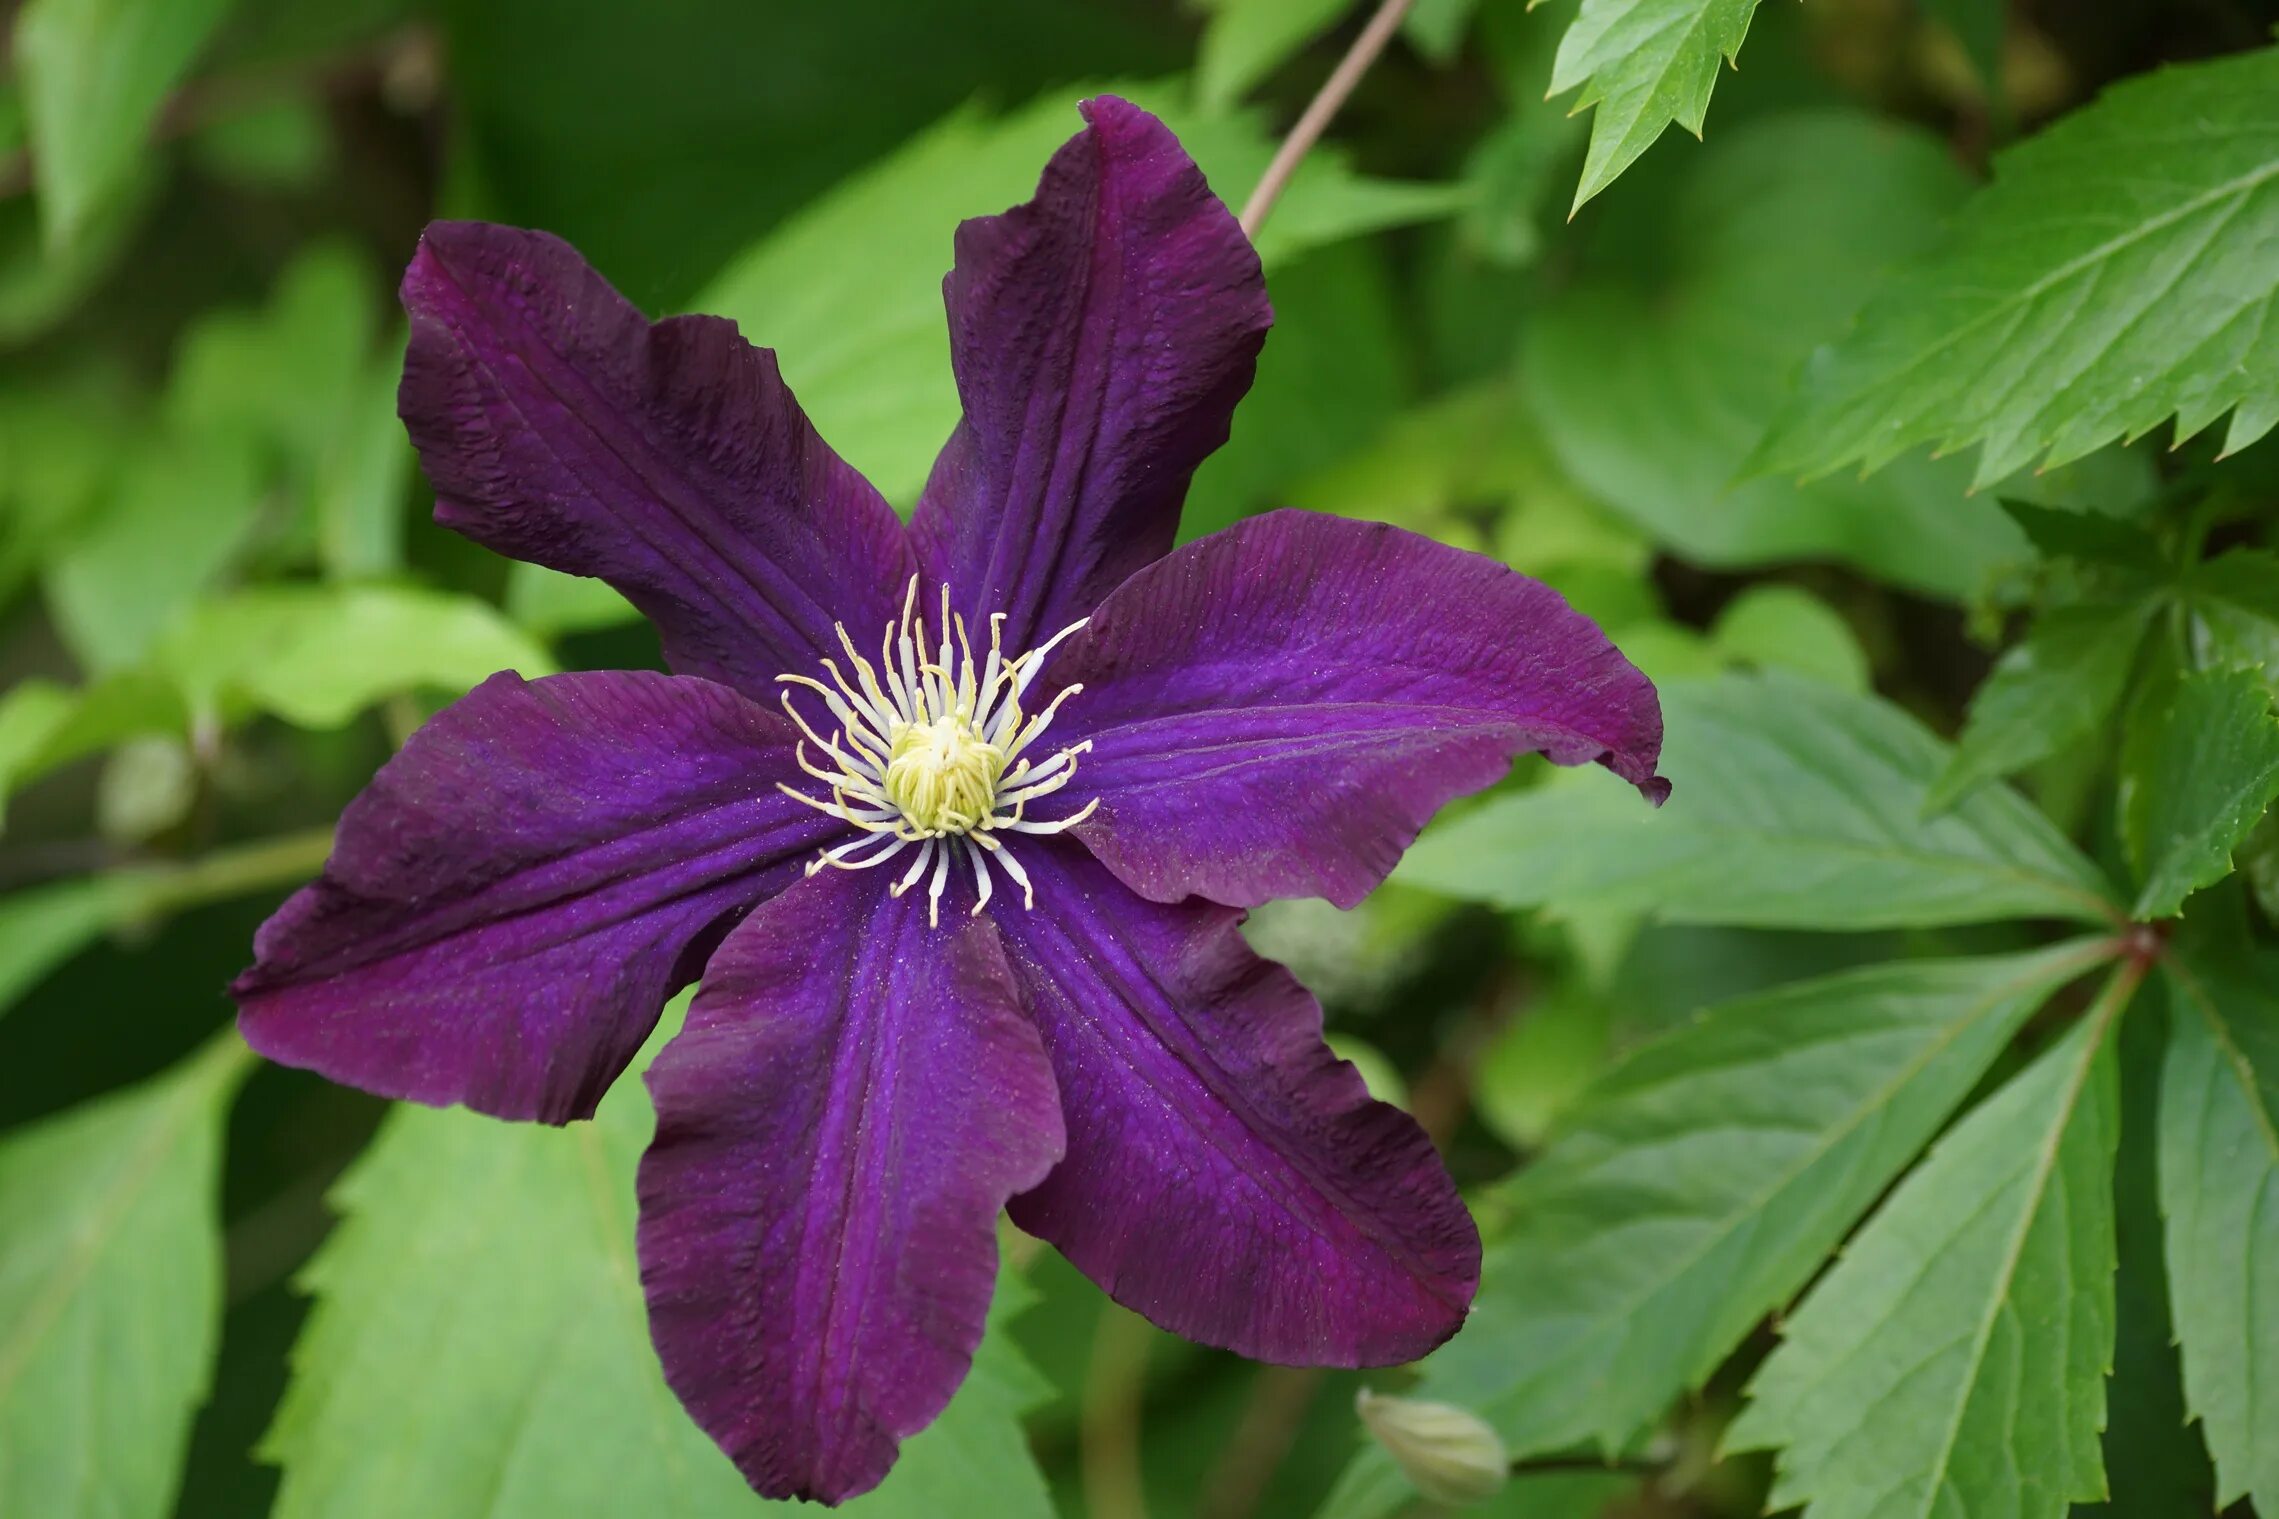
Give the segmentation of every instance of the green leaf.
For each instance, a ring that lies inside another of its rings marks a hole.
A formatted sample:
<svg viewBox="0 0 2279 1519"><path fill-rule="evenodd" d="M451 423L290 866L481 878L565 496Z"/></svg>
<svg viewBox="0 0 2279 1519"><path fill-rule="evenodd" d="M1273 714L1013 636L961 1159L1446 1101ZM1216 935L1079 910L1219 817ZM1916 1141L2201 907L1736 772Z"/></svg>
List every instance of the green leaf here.
<svg viewBox="0 0 2279 1519"><path fill-rule="evenodd" d="M2087 602L2059 607L2037 618L2025 636L2004 654L1973 698L1953 757L1933 788L1926 805L1935 812L1984 782L2016 772L2089 736L2107 723L2122 694L2158 601L2142 597L2128 600Z"/></svg>
<svg viewBox="0 0 2279 1519"><path fill-rule="evenodd" d="M319 553L329 574L338 579L361 579L393 574L401 569L404 510L415 457L397 412L396 396L402 373L404 345L399 339L376 354L350 392L315 461L313 484Z"/></svg>
<svg viewBox="0 0 2279 1519"><path fill-rule="evenodd" d="M0 810L17 784L36 773L41 756L76 707L72 692L50 681L32 679L20 682L0 696Z"/></svg>
<svg viewBox="0 0 2279 1519"><path fill-rule="evenodd" d="M2048 916L2112 923L2120 916L2102 876L2037 811L2005 787L1984 788L1941 817L1923 816L1928 788L1947 761L1947 748L1906 715L1875 697L1843 692L1820 682L1768 675L1668 683L1661 691L1667 736L1661 770L1676 786L1671 800L1656 812L1610 776L1572 771L1535 790L1499 797L1431 828L1398 868L1396 879L1450 895L1512 907L1620 907L1682 922L1831 929L1924 926Z"/></svg>
<svg viewBox="0 0 2279 1519"><path fill-rule="evenodd" d="M2169 1046L2162 1084L2159 1149L2161 1202L2166 1218L2166 1259L2188 1403L2201 1424L2218 1473L2219 1507L2250 1493L2259 1509L2279 1508L2279 1442L2271 1437L2279 1412L2279 1206L2279 1012L2270 960L2187 954L2170 956L2167 973L2173 996Z"/></svg>
<svg viewBox="0 0 2279 1519"><path fill-rule="evenodd" d="M133 908L135 899L132 885L114 876L94 876L42 886L0 897L0 1015L49 974L90 944Z"/></svg>
<svg viewBox="0 0 2279 1519"><path fill-rule="evenodd" d="M2194 566L2185 579L2182 593L2191 618L2193 652L2199 663L2248 663L2262 668L2268 680L2279 681L2279 554L2257 549L2235 549Z"/></svg>
<svg viewBox="0 0 2279 1519"><path fill-rule="evenodd" d="M1510 1220L1483 1263L1481 1292L1463 1334L1428 1360L1417 1396L1456 1403L1488 1419L1517 1458L1592 1442L1612 1455L1715 1369L1766 1313L1792 1296L1954 1110L2042 1000L2097 959L2097 946L2071 945L2032 954L1877 966L1722 1004L1624 1060L1593 1088L1549 1149L1488 1201L1487 1212ZM1329 1512L1341 1519L1380 1515L1397 1492L1381 1460L1357 1461Z"/></svg>
<svg viewBox="0 0 2279 1519"><path fill-rule="evenodd" d="M1977 595L1996 569L2030 557L2022 535L1998 510L1966 496L1967 472L1958 464L1919 460L1875 478L1737 480L1745 460L1788 394L1788 376L1852 317L1887 264L1927 245L1967 188L1945 147L1927 134L1848 112L1821 111L1756 118L1710 147L1674 185L1645 175L1609 199L1582 253L1582 272L1530 321L1521 356L1527 395L1568 473L1689 561L1720 568L1833 557L1886 581L1956 599Z"/></svg>
<svg viewBox="0 0 2279 1519"><path fill-rule="evenodd" d="M187 437L223 430L241 434L303 482L313 477L363 385L376 334L374 291L380 284L363 253L349 243L321 242L298 255L279 278L265 306L255 311L224 310L203 316L183 338L168 380L164 420ZM400 379L400 356L388 367Z"/></svg>
<svg viewBox="0 0 2279 1519"><path fill-rule="evenodd" d="M107 501L48 565L43 582L48 604L66 644L91 672L106 673L138 662L167 628L232 564L255 522L262 501L254 449L240 437L218 434L151 437L129 458Z"/></svg>
<svg viewBox="0 0 2279 1519"><path fill-rule="evenodd" d="M1756 585L1744 590L1719 613L1709 633L1713 652L1726 661L1762 669L1787 669L1853 693L1868 692L1871 674L1869 659L1845 618L1821 599L1794 586Z"/></svg>
<svg viewBox="0 0 2279 1519"><path fill-rule="evenodd" d="M608 1094L593 1122L560 1129L500 1123L468 1112L399 1108L335 1192L344 1219L303 1277L318 1299L293 1355L294 1374L262 1452L285 1468L274 1519L600 1519L641 1513L696 1519L770 1513L667 1389L650 1342L634 1247L634 1169L653 1124L642 1082L629 1074ZM1003 1290L974 1371L941 1419L909 1444L885 1485L846 1510L871 1516L987 1513L1009 1519L1049 1519L1051 1508L1016 1421L1044 1387L993 1322L1023 1300Z"/></svg>
<svg viewBox="0 0 2279 1519"><path fill-rule="evenodd" d="M2156 539L2139 524L2101 511L2064 509L2005 497L1999 504L2044 556L2125 569L2141 575L2157 572L2164 556Z"/></svg>
<svg viewBox="0 0 2279 1519"><path fill-rule="evenodd" d="M172 1512L193 1414L206 1393L222 1314L217 1160L229 1098L244 1067L243 1046L230 1034L206 1052L151 1082L0 1137L0 1513L54 1519L163 1519Z"/></svg>
<svg viewBox="0 0 2279 1519"><path fill-rule="evenodd" d="M820 198L734 262L691 305L735 318L751 341L778 350L786 377L824 436L899 504L913 501L937 452L959 417L941 305L941 280L951 261L951 235L960 219L997 212L1030 196L1049 154L1082 127L1075 103L1096 89L1058 91L998 119L960 110ZM1258 245L1269 267L1305 248L1455 211L1461 190L1361 178L1336 157L1316 151L1293 181ZM1240 202L1271 158L1272 142L1259 121L1247 115L1197 119L1176 83L1113 86L1169 121L1223 197Z"/></svg>
<svg viewBox="0 0 2279 1519"><path fill-rule="evenodd" d="M1582 85L1575 109L1596 106L1591 141L1574 205L1578 208L1610 184L1674 121L1699 138L1720 62L1735 62L1758 0L1585 0L1559 49L1550 88L1555 96Z"/></svg>
<svg viewBox="0 0 2279 1519"><path fill-rule="evenodd" d="M2173 414L2179 437L2192 435L2236 407L2224 447L2236 452L2279 423L2279 272L2267 254L2279 231L2279 49L2267 49L2132 78L1996 159L1994 182L1966 206L1943 245L1888 281L1852 332L1815 366L1756 452L1754 466L1779 474L1878 466L1921 444L1946 452L1982 444L1975 479L1989 485L2038 459L2052 465L2085 455L2110 439L2143 435Z"/></svg>
<svg viewBox="0 0 2279 1519"><path fill-rule="evenodd" d="M488 605L467 595L402 587L361 586L332 589L271 586L203 605L161 648L157 657L193 712L227 714L245 708L270 713L303 727L335 728L388 694L436 688L457 695L503 668L532 677L552 672L551 658Z"/></svg>
<svg viewBox="0 0 2279 1519"><path fill-rule="evenodd" d="M1338 22L1353 6L1353 0L1210 0L1209 15L1199 47L1195 72L1195 99L1200 110L1217 115L1231 108L1258 83Z"/></svg>
<svg viewBox="0 0 2279 1519"><path fill-rule="evenodd" d="M2119 800L2124 842L2143 883L2130 915L2139 920L2175 916L2189 895L2229 874L2233 855L2279 794L2279 723L2272 718L2269 692L2259 672L2241 670L2193 673L2182 677L2168 706L2157 714L2139 714L2123 746Z"/></svg>
<svg viewBox="0 0 2279 1519"><path fill-rule="evenodd" d="M2118 1124L2117 1066L2109 1035L2125 996L2113 992L2029 1067L1956 1125L1870 1219L1783 1327L1783 1340L1749 1385L1750 1404L1727 1432L1728 1449L1780 1448L1772 1508L1805 1507L1806 1519L1929 1519L1932 1515L1999 1514L2019 1519L2062 1519L2071 1503L2106 1496L2099 1438L2115 1334L2113 1177Z"/></svg>
<svg viewBox="0 0 2279 1519"><path fill-rule="evenodd" d="M232 7L232 0L28 0L15 19L14 46L49 247L66 250L134 176L153 126L171 91L182 81Z"/></svg>
<svg viewBox="0 0 2279 1519"><path fill-rule="evenodd" d="M40 209L30 197L18 195L0 203L0 343L14 348L42 335L77 310L83 300L115 271L155 203L164 180L163 161L155 153L131 168L125 178L91 215L67 248L50 248L43 234Z"/></svg>
<svg viewBox="0 0 2279 1519"><path fill-rule="evenodd" d="M2108 1421L2102 1444L2111 1496L2105 1504L2075 1509L2073 1519L2152 1519L2155 1515L2216 1514L2215 1475L2201 1435L2188 1422L2171 1308L2173 1298L2164 1261L2157 1153L2163 1050L2169 1041L2173 998L2155 995L2128 1013L2119 1030L2121 1133L2115 1180L2117 1254L2115 1359L2108 1389Z"/></svg>

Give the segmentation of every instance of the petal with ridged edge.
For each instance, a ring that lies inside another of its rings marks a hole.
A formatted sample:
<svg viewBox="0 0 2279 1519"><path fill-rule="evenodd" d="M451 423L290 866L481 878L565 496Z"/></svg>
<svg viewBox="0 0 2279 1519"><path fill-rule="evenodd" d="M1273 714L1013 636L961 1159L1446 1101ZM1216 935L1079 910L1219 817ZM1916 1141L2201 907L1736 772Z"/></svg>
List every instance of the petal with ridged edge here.
<svg viewBox="0 0 2279 1519"><path fill-rule="evenodd" d="M730 320L683 316L651 324L564 241L544 233L469 221L430 224L401 285L411 335L398 406L438 497L436 520L501 553L611 583L657 625L671 666L769 699L772 678L836 652L834 621L866 633L884 626L914 565L901 525L876 491L820 439L781 378L773 353L746 343Z"/></svg>
<svg viewBox="0 0 2279 1519"><path fill-rule="evenodd" d="M1555 591L1488 559L1386 525L1280 510L1194 542L1132 577L1047 667L1053 685L1083 684L1053 727L1054 744L1092 743L1065 797L1101 803L1075 834L1135 891L1164 902L1194 894L1241 907L1279 897L1320 896L1349 907L1380 881L1440 805L1500 779L1518 754L1539 751L1562 765L1598 761L1659 802L1669 788L1655 773L1662 732L1653 684Z"/></svg>
<svg viewBox="0 0 2279 1519"><path fill-rule="evenodd" d="M1240 911L1199 902L1170 906L1139 899L1075 845L1051 839L1021 849L1037 890L1037 908L998 914L1008 951L1052 1059L1067 1122L1067 1156L1042 1185L1013 1201L1014 1222L1054 1244L1116 1300L1177 1335L1269 1362L1343 1367L1400 1363L1420 1357L1460 1328L1477 1282L1480 1246L1475 1226L1428 1138L1406 1113L1370 1098L1359 1074L1323 1043L1320 1006L1283 968L1252 953L1239 932Z"/></svg>
<svg viewBox="0 0 2279 1519"><path fill-rule="evenodd" d="M255 937L256 962L234 985L244 1037L264 1055L382 1095L555 1123L586 1116L639 1048L672 992L693 979L727 922L799 875L801 857L844 827L779 793L776 781L796 778L791 724L720 684L648 672L575 673L527 682L509 671L492 678L422 727L345 811L323 876L288 900Z"/></svg>
<svg viewBox="0 0 2279 1519"><path fill-rule="evenodd" d="M1010 1195L1041 1180L1063 1149L1054 1078L989 920L960 913L930 927L922 895L890 897L883 872L825 872L758 909L721 945L683 1028L648 1071L659 1127L640 1168L640 1256L653 1333L669 1384L762 1495L839 1501L877 1485L904 1440L934 1420L965 1376L983 1330L996 1272L996 1216Z"/></svg>
<svg viewBox="0 0 2279 1519"><path fill-rule="evenodd" d="M1088 126L1053 156L1031 202L959 227L954 268L945 281L953 364L965 416L938 460L912 524L929 575L947 582L970 619L1004 612L1008 645L1021 648L1084 615L1125 577L1170 549L1192 471L1227 438L1233 409L1249 387L1271 313L1256 252L1174 135L1156 117L1118 98L1101 96L1082 105Z"/></svg>

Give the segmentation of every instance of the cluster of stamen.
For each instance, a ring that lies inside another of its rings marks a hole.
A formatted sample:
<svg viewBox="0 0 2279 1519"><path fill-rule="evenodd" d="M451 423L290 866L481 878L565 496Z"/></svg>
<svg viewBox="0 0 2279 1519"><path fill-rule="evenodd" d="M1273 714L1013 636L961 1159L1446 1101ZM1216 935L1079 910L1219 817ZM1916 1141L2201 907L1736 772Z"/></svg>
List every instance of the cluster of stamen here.
<svg viewBox="0 0 2279 1519"><path fill-rule="evenodd" d="M1018 658L1006 658L1002 645L1003 613L990 616L987 656L977 662L963 617L952 615L945 585L935 637L917 606L918 579L912 577L899 618L887 624L876 667L860 653L843 624L836 628L848 665L822 661L830 682L788 673L778 681L816 693L838 726L826 738L798 709L787 691L782 704L805 736L796 756L803 772L829 788L829 801L785 785L785 793L859 830L860 837L825 850L806 869L810 876L825 868L867 869L916 851L891 893L899 897L927 880L930 921L938 923L940 903L955 863L962 854L976 881L975 914L992 899L992 867L1003 871L1033 908L1034 889L1003 835L1060 833L1092 815L1096 800L1071 815L1044 822L1027 816L1030 805L1067 787L1089 742L1062 748L1040 763L1030 758L1062 703L1082 690L1072 684L1031 715L1021 703L1051 650L1085 624L1080 620Z"/></svg>

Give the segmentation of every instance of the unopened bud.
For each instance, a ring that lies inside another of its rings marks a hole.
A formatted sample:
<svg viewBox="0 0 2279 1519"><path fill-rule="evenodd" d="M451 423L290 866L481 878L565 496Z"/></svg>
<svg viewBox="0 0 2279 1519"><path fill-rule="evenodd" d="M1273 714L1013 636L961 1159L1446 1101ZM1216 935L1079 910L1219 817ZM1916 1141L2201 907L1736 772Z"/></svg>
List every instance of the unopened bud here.
<svg viewBox="0 0 2279 1519"><path fill-rule="evenodd" d="M1503 1442L1488 1424L1468 1410L1446 1403L1377 1394L1365 1388L1356 1395L1356 1412L1372 1436L1384 1447L1420 1494L1433 1502L1454 1506L1480 1502L1500 1491L1508 1477L1510 1462Z"/></svg>

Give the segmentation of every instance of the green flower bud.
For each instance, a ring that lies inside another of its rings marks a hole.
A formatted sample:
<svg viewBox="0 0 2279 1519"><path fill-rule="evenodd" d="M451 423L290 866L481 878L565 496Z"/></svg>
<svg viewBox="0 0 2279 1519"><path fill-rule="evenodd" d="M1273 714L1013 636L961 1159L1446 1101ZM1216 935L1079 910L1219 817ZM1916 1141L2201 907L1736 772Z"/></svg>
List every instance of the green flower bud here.
<svg viewBox="0 0 2279 1519"><path fill-rule="evenodd" d="M1364 1388L1356 1395L1356 1411L1371 1435L1384 1447L1421 1495L1435 1502L1454 1506L1480 1502L1500 1491L1509 1475L1510 1461L1502 1440L1487 1423L1466 1409L1439 1402L1381 1395Z"/></svg>

